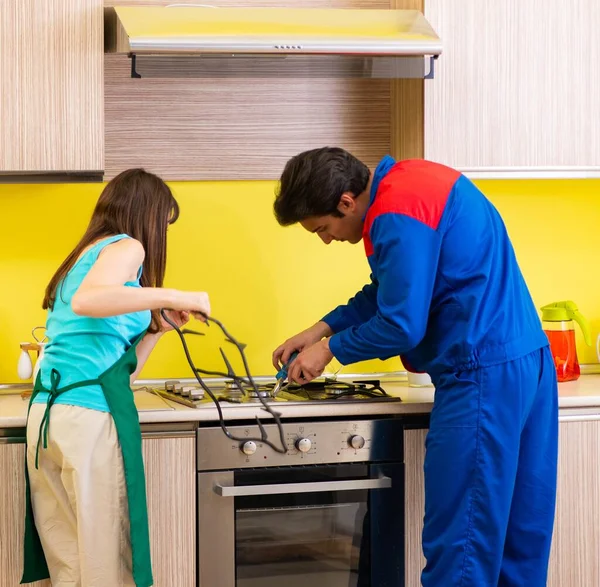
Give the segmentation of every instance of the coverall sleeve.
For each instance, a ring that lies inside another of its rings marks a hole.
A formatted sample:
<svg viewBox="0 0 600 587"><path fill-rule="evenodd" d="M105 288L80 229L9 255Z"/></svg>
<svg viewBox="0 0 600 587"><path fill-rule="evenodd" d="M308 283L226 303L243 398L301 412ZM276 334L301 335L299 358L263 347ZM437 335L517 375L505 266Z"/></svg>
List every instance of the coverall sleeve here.
<svg viewBox="0 0 600 587"><path fill-rule="evenodd" d="M353 326L359 325L367 321L375 315L377 310L377 293L378 285L371 274L371 282L363 287L354 297L349 300L347 304L339 306L322 318L328 325L335 334Z"/></svg>
<svg viewBox="0 0 600 587"><path fill-rule="evenodd" d="M418 345L425 335L436 276L441 246L441 237L439 233L425 224L407 215L394 213L386 213L374 219L370 232L377 269L378 286L376 299L377 309L373 316L361 325L353 325L331 337L329 345L331 351L339 362L345 365L375 358L387 358L408 352Z"/></svg>

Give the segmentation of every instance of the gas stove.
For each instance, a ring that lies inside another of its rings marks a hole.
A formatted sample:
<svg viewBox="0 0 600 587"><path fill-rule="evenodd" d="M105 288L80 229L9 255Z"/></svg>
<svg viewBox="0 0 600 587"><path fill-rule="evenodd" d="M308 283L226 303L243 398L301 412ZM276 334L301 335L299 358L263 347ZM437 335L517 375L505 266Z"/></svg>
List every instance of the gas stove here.
<svg viewBox="0 0 600 587"><path fill-rule="evenodd" d="M390 396L386 393L379 380L343 381L328 379L314 381L304 385L291 384L287 386L275 396L273 396L274 383L258 383L256 390L251 386L244 386L240 387L233 381L206 382L210 390L221 404L237 404L260 403L260 397L271 403L276 403L337 402L375 401L396 402L401 401L400 398ZM174 379L165 382L164 388L153 390L164 398L194 408L201 408L213 403L212 400L199 384L187 384Z"/></svg>

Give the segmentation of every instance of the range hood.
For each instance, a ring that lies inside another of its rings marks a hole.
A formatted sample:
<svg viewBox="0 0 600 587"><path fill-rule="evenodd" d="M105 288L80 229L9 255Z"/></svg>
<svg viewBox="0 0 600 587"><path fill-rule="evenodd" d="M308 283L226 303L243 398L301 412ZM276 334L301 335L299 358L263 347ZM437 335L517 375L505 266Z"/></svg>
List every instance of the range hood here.
<svg viewBox="0 0 600 587"><path fill-rule="evenodd" d="M422 13L416 10L245 8L215 8L176 5L171 7L119 6L106 20L106 51L127 54L132 60L132 77L192 77L255 76L334 77L433 78L433 62L442 52L441 41Z"/></svg>

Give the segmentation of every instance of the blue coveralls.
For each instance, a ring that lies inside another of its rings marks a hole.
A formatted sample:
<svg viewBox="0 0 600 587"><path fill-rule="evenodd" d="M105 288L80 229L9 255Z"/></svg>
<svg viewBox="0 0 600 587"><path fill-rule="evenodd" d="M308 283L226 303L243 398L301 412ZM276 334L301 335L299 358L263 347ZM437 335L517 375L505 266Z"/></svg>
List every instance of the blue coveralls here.
<svg viewBox="0 0 600 587"><path fill-rule="evenodd" d="M496 209L474 185L456 170L424 160L395 161L385 156L374 173L370 205L364 220L363 240L372 272L371 281L347 303L322 318L334 331L329 348L342 364L400 355L407 369L430 373L436 390L426 444L423 549L427 562L421 578L425 587L461 586L466 587L503 586L536 587L545 585L555 510L558 425L558 398L556 374L547 340L516 259L503 222Z"/></svg>

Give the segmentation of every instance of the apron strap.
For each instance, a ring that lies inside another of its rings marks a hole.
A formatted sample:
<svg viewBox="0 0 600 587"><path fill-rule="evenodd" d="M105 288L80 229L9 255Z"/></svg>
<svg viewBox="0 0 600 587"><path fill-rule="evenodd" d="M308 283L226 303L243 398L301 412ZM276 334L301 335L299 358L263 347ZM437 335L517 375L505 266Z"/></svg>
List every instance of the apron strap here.
<svg viewBox="0 0 600 587"><path fill-rule="evenodd" d="M71 384L62 388L59 388L61 377L60 373L55 369L51 369L50 378L51 385L49 390L40 385L39 391L48 393L49 395L39 430L38 439L36 449L35 468L38 469L40 441L44 449L47 449L48 429L49 431L50 410L59 396L68 391L82 387L99 384L99 379L86 380Z"/></svg>

